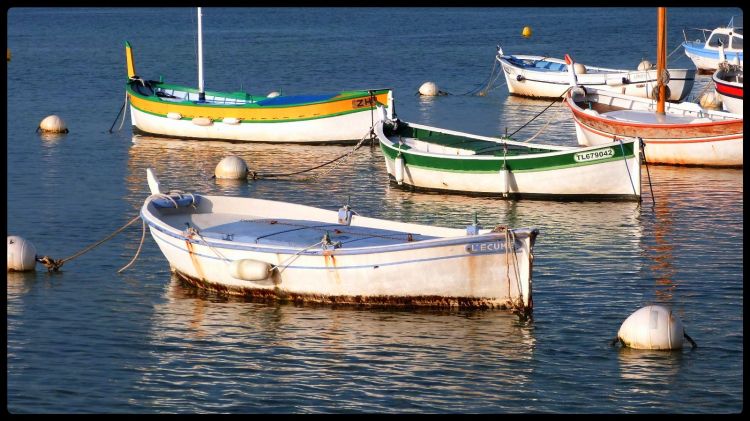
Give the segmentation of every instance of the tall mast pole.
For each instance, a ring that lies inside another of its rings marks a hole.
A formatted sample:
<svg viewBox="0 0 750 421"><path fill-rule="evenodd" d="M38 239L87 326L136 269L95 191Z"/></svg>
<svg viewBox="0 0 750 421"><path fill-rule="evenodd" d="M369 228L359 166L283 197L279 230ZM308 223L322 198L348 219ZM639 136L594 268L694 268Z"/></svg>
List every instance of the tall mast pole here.
<svg viewBox="0 0 750 421"><path fill-rule="evenodd" d="M666 7L658 7L658 23L657 46L657 75L658 91L657 114L665 114L665 103L666 89L663 77L665 73L666 63Z"/></svg>
<svg viewBox="0 0 750 421"><path fill-rule="evenodd" d="M202 36L202 18L201 7L197 7L198 23L198 81L199 97L199 101L205 101L204 83L203 72L203 59Z"/></svg>

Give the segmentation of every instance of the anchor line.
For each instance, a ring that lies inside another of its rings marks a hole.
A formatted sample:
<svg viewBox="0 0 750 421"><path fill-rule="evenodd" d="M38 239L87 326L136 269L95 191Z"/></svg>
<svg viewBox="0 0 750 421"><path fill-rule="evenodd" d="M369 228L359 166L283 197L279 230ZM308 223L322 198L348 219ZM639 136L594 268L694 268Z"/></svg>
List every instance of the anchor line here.
<svg viewBox="0 0 750 421"><path fill-rule="evenodd" d="M655 206L655 198L653 192L650 174L648 163L645 152L645 143L642 138L639 138L640 140L641 151L643 156L643 161L646 167L648 180L649 180L649 186L652 199L652 206Z"/></svg>
<svg viewBox="0 0 750 421"><path fill-rule="evenodd" d="M511 137L519 131L521 130L533 121L553 105L559 101L557 100L561 98L573 87L568 87L560 96L556 98L547 106L540 112L528 121L515 131L506 137Z"/></svg>
<svg viewBox="0 0 750 421"><path fill-rule="evenodd" d="M136 253L130 262L126 265L117 271L117 273L121 273L129 267L135 262L139 255L143 245L145 238L146 229L146 225L145 220L142 220L142 234L140 242L137 250Z"/></svg>
<svg viewBox="0 0 750 421"><path fill-rule="evenodd" d="M625 164L629 180L634 192L634 195L637 195L636 189L633 182L631 173L629 169L629 167L627 163L627 157L624 150L624 147L622 139L616 139L618 140L620 144L621 150L623 156L623 160ZM642 138L638 138L638 142L642 142ZM638 198L639 202L641 201L641 197L639 195Z"/></svg>

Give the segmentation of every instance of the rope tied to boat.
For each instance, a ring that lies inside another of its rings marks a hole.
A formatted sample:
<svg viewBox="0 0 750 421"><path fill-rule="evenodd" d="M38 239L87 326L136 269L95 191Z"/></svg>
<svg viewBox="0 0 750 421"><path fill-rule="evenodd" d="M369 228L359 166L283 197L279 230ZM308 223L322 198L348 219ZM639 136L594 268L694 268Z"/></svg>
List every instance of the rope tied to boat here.
<svg viewBox="0 0 750 421"><path fill-rule="evenodd" d="M546 111L553 105L559 101L557 100L561 98L573 87L568 87L561 95L556 98L547 106L540 112L533 117L519 128L509 135L506 135L506 137L511 137L518 132L524 128L533 121Z"/></svg>
<svg viewBox="0 0 750 421"><path fill-rule="evenodd" d="M640 203L641 199L641 196L637 194L637 192L633 182L632 177L627 161L627 157L624 149L624 145L622 139L620 138L615 137L615 141L616 140L619 142L621 151L627 172L630 183L634 193L634 195L638 196L638 200ZM638 141L642 142L642 138L638 138Z"/></svg>
<svg viewBox="0 0 750 421"><path fill-rule="evenodd" d="M49 256L43 256L41 257L35 256L35 260L48 268L48 272L57 271L63 266L63 264L80 256L109 240L139 219L140 219L140 213L124 225L107 236L103 239L89 246L69 257L61 259L54 259Z"/></svg>

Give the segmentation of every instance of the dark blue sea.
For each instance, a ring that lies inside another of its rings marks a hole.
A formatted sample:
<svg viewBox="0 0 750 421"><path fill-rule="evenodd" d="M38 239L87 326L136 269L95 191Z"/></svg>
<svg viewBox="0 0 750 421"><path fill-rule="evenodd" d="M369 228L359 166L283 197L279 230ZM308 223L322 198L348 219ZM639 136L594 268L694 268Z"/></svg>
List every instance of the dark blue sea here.
<svg viewBox="0 0 750 421"><path fill-rule="evenodd" d="M453 227L469 225L475 212L483 226L539 227L533 274L534 312L529 320L501 311L384 310L255 302L196 290L171 277L167 262L148 233L136 263L120 274L116 273L135 256L142 234L140 221L51 274L39 264L35 272L7 274L7 410L12 413L736 413L744 410L743 355L743 170L652 166L643 175L643 203L520 201L403 191L388 182L380 149L364 147L335 169L310 182L295 177L226 184L210 178L220 158L238 153L255 172L280 173L306 169L346 153L352 146L257 145L171 140L133 135L128 117L119 131L126 76L124 43L131 42L139 76L197 86L195 8L122 8L10 8L7 13L7 44L12 58L7 63L7 234L25 237L43 255L66 258L104 238L136 216L148 192L145 169L153 166L166 188L277 200L335 209L350 199L355 211L366 216ZM392 88L401 120L485 135L515 132L551 103L509 96L502 77L492 80L496 44L507 52L562 57L567 53L583 64L635 69L644 58L655 62L657 8L203 8L205 85L210 90L312 94L351 89ZM672 351L636 351L610 345L624 319L650 303L671 307L699 347ZM685 28L721 26L742 9L706 7L668 8L669 67L693 67L679 46ZM518 139L576 146L570 111L555 104L513 136ZM71 132L61 136L38 135L34 129L51 113L63 117ZM452 95L427 98L414 95L426 80ZM711 78L699 75L691 99L697 98ZM533 28L531 38L520 36L525 25ZM471 95L482 87L487 95Z"/></svg>

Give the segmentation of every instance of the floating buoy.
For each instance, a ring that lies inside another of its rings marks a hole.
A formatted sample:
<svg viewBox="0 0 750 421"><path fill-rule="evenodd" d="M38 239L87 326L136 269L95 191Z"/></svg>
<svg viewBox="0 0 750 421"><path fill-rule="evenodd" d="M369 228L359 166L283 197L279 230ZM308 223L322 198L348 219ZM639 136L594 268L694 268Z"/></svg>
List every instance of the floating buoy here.
<svg viewBox="0 0 750 421"><path fill-rule="evenodd" d="M213 122L210 118L204 117L197 117L192 119L192 123L199 126L209 126L213 124Z"/></svg>
<svg viewBox="0 0 750 421"><path fill-rule="evenodd" d="M700 102L701 107L708 109L716 110L720 110L722 106L722 103L718 95L713 91L709 91L704 94L700 97L699 104Z"/></svg>
<svg viewBox="0 0 750 421"><path fill-rule="evenodd" d="M242 179L247 178L248 168L244 160L236 156L232 155L224 158L217 164L215 171L215 177L218 179Z"/></svg>
<svg viewBox="0 0 750 421"><path fill-rule="evenodd" d="M681 349L683 345L683 338L687 338L695 346L691 339L686 335L682 322L678 316L664 306L652 305L641 308L629 316L623 323L616 336L624 346L636 349L659 350L666 350Z"/></svg>
<svg viewBox="0 0 750 421"><path fill-rule="evenodd" d="M63 120L59 116L55 115L50 115L42 120L37 130L48 133L68 133L68 130Z"/></svg>
<svg viewBox="0 0 750 421"><path fill-rule="evenodd" d="M528 38L532 36L532 30L529 26L525 26L522 31L522 33L521 33L524 38Z"/></svg>
<svg viewBox="0 0 750 421"><path fill-rule="evenodd" d="M14 271L28 271L35 270L36 258L36 250L32 243L19 236L7 236L7 269L9 272Z"/></svg>
<svg viewBox="0 0 750 421"><path fill-rule="evenodd" d="M653 68L653 64L648 60L642 60L637 67L637 70L641 71L646 70L652 69Z"/></svg>
<svg viewBox="0 0 750 421"><path fill-rule="evenodd" d="M268 263L252 259L242 259L240 260L235 260L231 262L229 267L230 275L235 278L250 281L260 281L268 278L272 269L271 265Z"/></svg>
<svg viewBox="0 0 750 421"><path fill-rule="evenodd" d="M419 90L419 94L425 96L435 96L439 95L439 90L437 85L433 82L425 82L420 86Z"/></svg>
<svg viewBox="0 0 750 421"><path fill-rule="evenodd" d="M404 175L404 159L400 153L394 160L394 177L398 185L400 185L403 183Z"/></svg>
<svg viewBox="0 0 750 421"><path fill-rule="evenodd" d="M225 124L232 125L236 125L240 123L240 120L237 118L230 117L226 117L221 121Z"/></svg>
<svg viewBox="0 0 750 421"><path fill-rule="evenodd" d="M167 118L175 120L179 120L183 117L182 116L180 113L174 112L170 112L168 113L167 114Z"/></svg>
<svg viewBox="0 0 750 421"><path fill-rule="evenodd" d="M280 96L280 93L276 91L271 91L267 96L267 98L272 98Z"/></svg>

